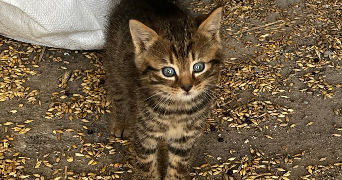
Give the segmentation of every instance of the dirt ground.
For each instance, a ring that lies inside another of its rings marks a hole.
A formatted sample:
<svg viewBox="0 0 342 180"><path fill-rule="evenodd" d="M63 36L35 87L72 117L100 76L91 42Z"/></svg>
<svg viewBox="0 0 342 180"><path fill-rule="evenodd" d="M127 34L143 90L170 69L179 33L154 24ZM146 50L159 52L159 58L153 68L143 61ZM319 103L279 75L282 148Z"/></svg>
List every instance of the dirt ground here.
<svg viewBox="0 0 342 180"><path fill-rule="evenodd" d="M190 1L183 4L196 14L206 13L219 4L224 5L225 9L223 20L222 35L226 56L217 90L217 99L203 135L199 140L195 152L196 156L191 174L196 179L230 180L251 179L295 179L342 180L342 74L341 70L342 50L342 2L338 0L237 0L235 1ZM131 169L127 162L128 140L115 139L110 136L106 117L110 116L111 103L106 101L105 90L106 77L102 65L102 51L76 51L57 49L22 43L0 36L0 179L130 179Z"/></svg>

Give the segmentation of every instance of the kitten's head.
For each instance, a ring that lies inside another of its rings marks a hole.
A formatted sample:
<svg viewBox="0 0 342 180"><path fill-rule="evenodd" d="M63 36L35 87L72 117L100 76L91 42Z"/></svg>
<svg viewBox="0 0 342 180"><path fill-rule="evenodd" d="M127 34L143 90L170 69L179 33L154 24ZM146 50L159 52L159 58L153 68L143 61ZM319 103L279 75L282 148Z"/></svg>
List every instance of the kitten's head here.
<svg viewBox="0 0 342 180"><path fill-rule="evenodd" d="M221 61L221 44L219 32L222 8L217 8L198 26L184 25L187 27L182 27L171 32L164 33L159 31L159 33L138 21L134 20L130 20L129 25L132 38L135 49L135 62L136 66L139 71L143 86L149 90L153 94L162 94L176 100L184 101L188 101L197 97L210 94L217 79L219 68L219 64ZM180 28L182 32L179 32Z"/></svg>

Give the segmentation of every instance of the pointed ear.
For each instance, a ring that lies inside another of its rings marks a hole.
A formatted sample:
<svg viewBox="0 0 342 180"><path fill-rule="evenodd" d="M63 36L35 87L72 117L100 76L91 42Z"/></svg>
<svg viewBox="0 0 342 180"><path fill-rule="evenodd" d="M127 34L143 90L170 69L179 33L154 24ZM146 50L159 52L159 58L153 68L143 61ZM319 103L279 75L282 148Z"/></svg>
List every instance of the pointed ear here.
<svg viewBox="0 0 342 180"><path fill-rule="evenodd" d="M135 48L135 52L137 53L141 53L144 50L148 49L158 37L158 34L153 30L142 23L136 20L133 20L133 19L129 21L129 25L130 31Z"/></svg>
<svg viewBox="0 0 342 180"><path fill-rule="evenodd" d="M208 18L203 21L200 25L197 31L200 33L201 33L210 37L214 40L220 40L219 33L221 20L222 12L222 7L220 7L216 9L208 16Z"/></svg>

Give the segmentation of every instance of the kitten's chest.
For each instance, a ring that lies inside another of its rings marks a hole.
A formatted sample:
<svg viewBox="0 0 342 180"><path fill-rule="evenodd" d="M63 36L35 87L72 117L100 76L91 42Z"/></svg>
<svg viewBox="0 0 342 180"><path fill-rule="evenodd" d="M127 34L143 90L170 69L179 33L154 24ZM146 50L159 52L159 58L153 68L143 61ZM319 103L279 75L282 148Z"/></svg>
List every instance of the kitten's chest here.
<svg viewBox="0 0 342 180"><path fill-rule="evenodd" d="M186 135L187 134L185 129L182 124L177 125L179 126L170 126L166 132L165 133L165 138L168 139L177 139Z"/></svg>
<svg viewBox="0 0 342 180"><path fill-rule="evenodd" d="M194 136L196 134L198 134L199 129L195 128L190 128L192 129L187 128L188 126L184 123L185 124L181 123L180 124L169 126L169 128L165 131L164 136L164 137L166 140L179 139L183 137L187 137Z"/></svg>

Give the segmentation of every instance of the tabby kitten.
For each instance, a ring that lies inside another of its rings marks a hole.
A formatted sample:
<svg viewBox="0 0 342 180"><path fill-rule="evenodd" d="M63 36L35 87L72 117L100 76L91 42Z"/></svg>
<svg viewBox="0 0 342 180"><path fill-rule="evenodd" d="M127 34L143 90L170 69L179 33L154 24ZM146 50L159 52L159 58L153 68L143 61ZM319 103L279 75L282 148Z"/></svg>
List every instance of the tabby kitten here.
<svg viewBox="0 0 342 180"><path fill-rule="evenodd" d="M162 179L169 180L188 179L191 158L190 153L196 140L201 135L201 127L210 110L210 105L219 71L219 65L221 61L221 46L219 32L222 8L217 8L202 22L198 22L191 16L167 0L122 0L120 4L112 11L107 37L105 66L107 70L107 84L108 93L114 105L112 120L113 124L113 133L117 136L122 136L128 130L132 131L134 156L134 180L155 180ZM165 143L167 153L161 153L160 143Z"/></svg>

